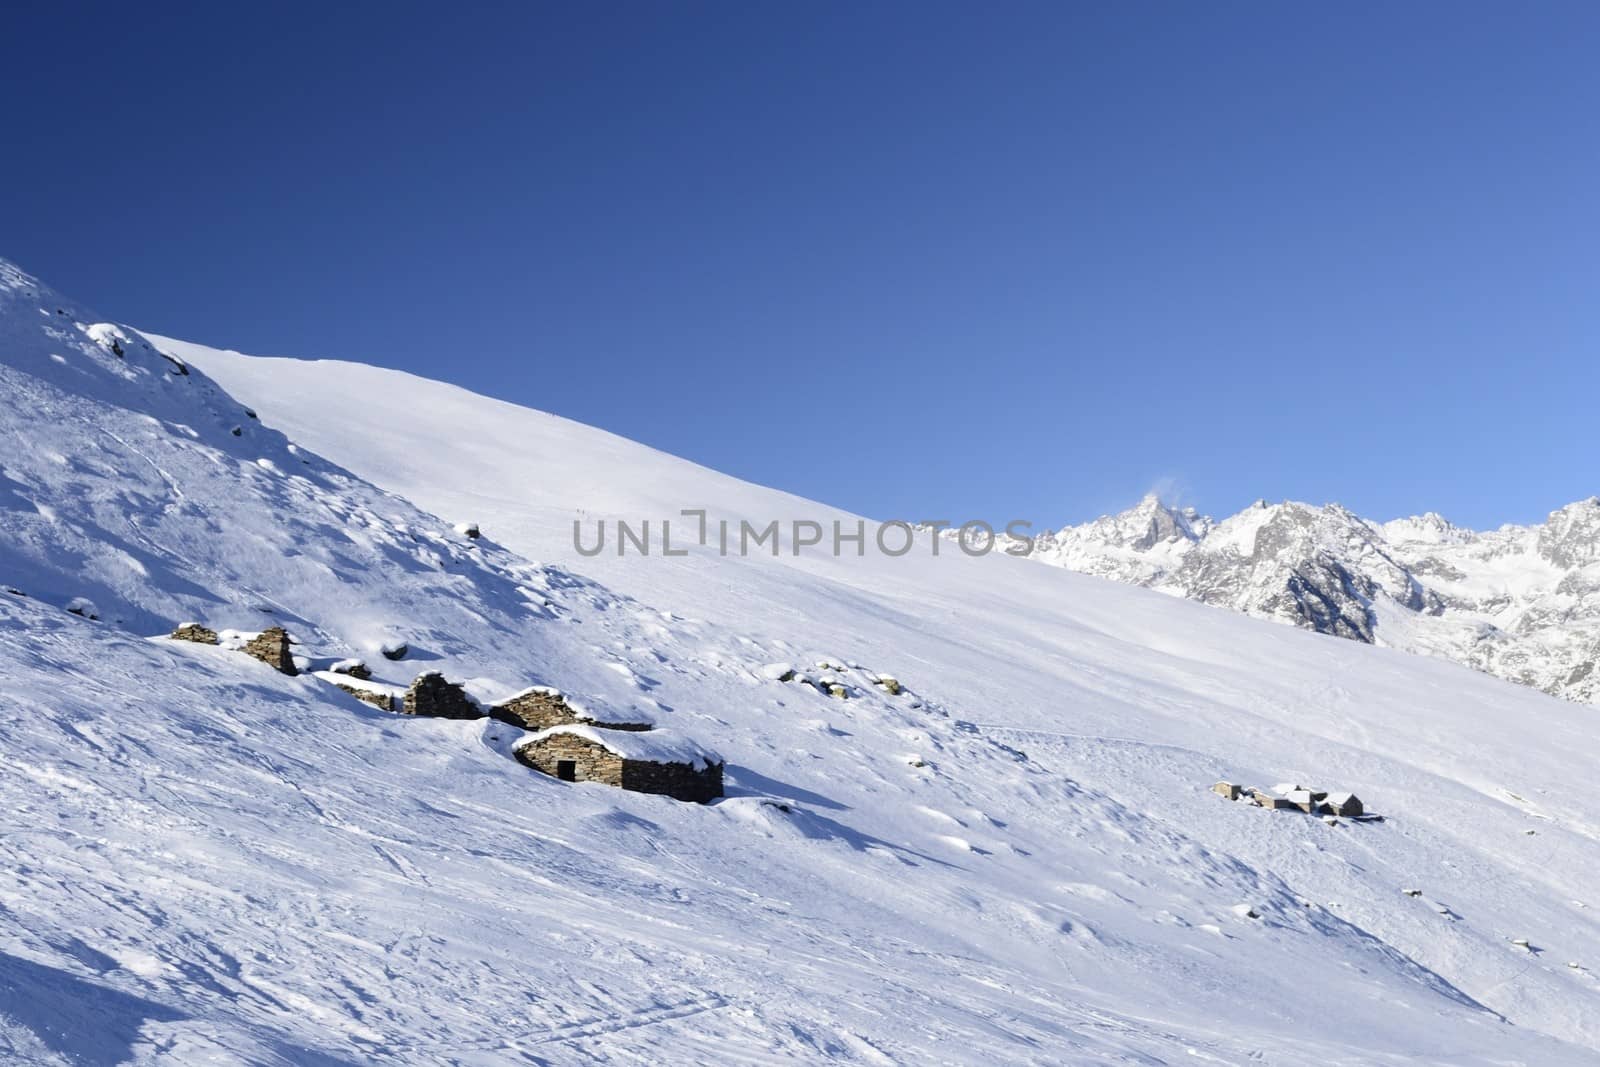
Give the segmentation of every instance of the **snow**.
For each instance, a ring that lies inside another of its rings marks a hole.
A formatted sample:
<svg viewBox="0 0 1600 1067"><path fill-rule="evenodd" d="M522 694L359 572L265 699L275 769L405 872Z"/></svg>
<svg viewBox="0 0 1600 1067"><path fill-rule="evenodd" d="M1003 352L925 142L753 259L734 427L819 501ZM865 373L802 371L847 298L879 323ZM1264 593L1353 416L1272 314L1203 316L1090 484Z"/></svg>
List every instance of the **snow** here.
<svg viewBox="0 0 1600 1067"><path fill-rule="evenodd" d="M625 759L661 763L682 763L701 770L724 762L721 757L688 738L658 729L647 731L621 731L582 725L561 725L537 732L517 742L514 748L530 745L557 735L575 736L596 744Z"/></svg>
<svg viewBox="0 0 1600 1067"><path fill-rule="evenodd" d="M705 505L716 518L854 518L694 466L597 430L397 373L349 364L259 360L157 339L192 368L182 377L135 335L118 360L76 326L102 319L0 263L0 579L30 595L0 598L0 733L7 741L0 800L13 822L0 845L0 1060L10 1063L1068 1063L1587 1064L1600 1050L1599 810L1583 789L1600 731L1592 711L1446 663L1312 634L1007 556L908 556L580 557L570 546L577 515L642 518ZM726 756L729 798L706 806L551 780L510 758L523 732L500 722L411 719L348 700L317 677L285 677L229 648L147 640L186 618L244 634L283 624L317 664L404 639L408 662L368 661L387 686L432 669L453 680L548 681L602 709L649 708L670 734ZM1389 818L1331 826L1220 801L1208 787L1218 781L1338 783ZM828 659L912 679L915 702L864 685L847 701L760 677L762 665ZM494 539L467 543L442 516L473 516ZM72 595L95 600L99 624L61 610Z"/></svg>
<svg viewBox="0 0 1600 1067"><path fill-rule="evenodd" d="M368 679L360 679L347 674L330 671L314 671L311 676L329 684L394 697L402 697L409 687L385 683Z"/></svg>

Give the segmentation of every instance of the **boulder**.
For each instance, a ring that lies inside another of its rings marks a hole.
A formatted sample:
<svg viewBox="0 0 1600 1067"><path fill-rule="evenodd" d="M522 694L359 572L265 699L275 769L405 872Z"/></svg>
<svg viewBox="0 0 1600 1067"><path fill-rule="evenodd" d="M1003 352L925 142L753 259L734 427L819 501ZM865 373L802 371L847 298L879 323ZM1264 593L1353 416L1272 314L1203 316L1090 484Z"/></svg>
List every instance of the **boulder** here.
<svg viewBox="0 0 1600 1067"><path fill-rule="evenodd" d="M1239 800L1242 793L1241 787L1232 783L1224 781L1219 781L1212 788L1213 792L1224 797L1229 800Z"/></svg>

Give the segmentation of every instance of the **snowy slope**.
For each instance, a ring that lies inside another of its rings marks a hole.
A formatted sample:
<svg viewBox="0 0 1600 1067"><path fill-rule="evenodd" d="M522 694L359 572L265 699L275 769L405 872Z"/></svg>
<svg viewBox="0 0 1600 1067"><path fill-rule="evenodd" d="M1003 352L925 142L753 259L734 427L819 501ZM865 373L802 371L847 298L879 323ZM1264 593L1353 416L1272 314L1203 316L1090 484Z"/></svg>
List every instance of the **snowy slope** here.
<svg viewBox="0 0 1600 1067"><path fill-rule="evenodd" d="M1278 627L1135 588L996 556L583 558L570 547L574 515L656 518L693 505L754 520L835 514L564 421L396 374L343 364L261 361L155 341L195 370L166 380L162 355L113 354L84 330L98 319L14 273L0 305L6 499L0 509L0 579L30 596L0 596L0 730L8 754L0 801L13 815L0 874L0 1054L10 1062L317 1063L776 1063L1595 1063L1600 1045L1600 929L1590 908L1600 811L1579 791L1597 735L1588 710L1451 665ZM543 779L508 758L519 730L381 714L308 676L287 678L233 652L150 638L188 616L215 626L285 621L309 660L362 652L389 682L426 668L512 690L537 681L573 690L594 706L634 706L728 759L730 798L705 807ZM1206 791L1215 778L1355 789L1386 822L1337 824L1228 803ZM762 676L764 664L849 660L847 701ZM369 652L397 635L413 642L415 659L390 664ZM98 623L62 610L77 596L97 599ZM868 684L879 670L907 684L897 697ZM470 544L451 525L480 522L486 539ZM261 422L230 431L245 403Z"/></svg>

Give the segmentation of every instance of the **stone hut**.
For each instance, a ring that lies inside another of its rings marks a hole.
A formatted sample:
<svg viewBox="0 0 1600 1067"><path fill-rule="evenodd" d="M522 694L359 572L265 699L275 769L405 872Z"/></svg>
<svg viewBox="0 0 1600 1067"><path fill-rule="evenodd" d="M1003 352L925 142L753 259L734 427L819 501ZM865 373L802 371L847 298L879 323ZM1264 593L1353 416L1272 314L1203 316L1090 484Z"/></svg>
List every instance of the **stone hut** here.
<svg viewBox="0 0 1600 1067"><path fill-rule="evenodd" d="M557 689L542 686L529 688L493 704L487 712L492 718L529 730L538 731L565 725L589 725L607 729L627 731L648 731L654 724L639 717L631 720L601 720L582 706L570 700Z"/></svg>
<svg viewBox="0 0 1600 1067"><path fill-rule="evenodd" d="M403 707L397 710L409 715L455 719L476 719L485 717L485 712L466 693L461 685L447 681L440 672L427 672L417 676L405 694Z"/></svg>
<svg viewBox="0 0 1600 1067"><path fill-rule="evenodd" d="M248 642L242 649L245 653L267 664L282 673L295 676L298 672L293 662L289 636L282 627L270 627Z"/></svg>
<svg viewBox="0 0 1600 1067"><path fill-rule="evenodd" d="M632 791L669 796L682 801L705 803L723 795L723 760L689 740L658 731L614 731L582 725L566 725L544 730L518 743L512 751L518 760L535 770L567 782L594 781Z"/></svg>
<svg viewBox="0 0 1600 1067"><path fill-rule="evenodd" d="M170 639L175 640L214 645L219 644L219 636L216 631L209 629L196 622L185 622L176 628L170 635Z"/></svg>
<svg viewBox="0 0 1600 1067"><path fill-rule="evenodd" d="M1325 802L1325 807L1329 814L1349 817L1360 816L1364 814L1364 807L1360 799L1350 792L1328 793Z"/></svg>

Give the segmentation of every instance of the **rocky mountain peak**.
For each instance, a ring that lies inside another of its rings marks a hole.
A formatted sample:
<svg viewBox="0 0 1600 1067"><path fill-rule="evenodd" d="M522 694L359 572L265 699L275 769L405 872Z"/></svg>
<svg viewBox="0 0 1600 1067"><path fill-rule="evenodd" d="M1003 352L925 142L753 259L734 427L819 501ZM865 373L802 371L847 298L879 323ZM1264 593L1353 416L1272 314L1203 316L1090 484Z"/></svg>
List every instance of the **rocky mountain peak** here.
<svg viewBox="0 0 1600 1067"><path fill-rule="evenodd" d="M1543 525L1479 532L1454 525L1436 512L1376 524L1341 505L1259 501L1218 522L1167 506L1151 494L1126 511L1062 530L1041 542L1036 558L1075 570L1129 582L1332 635L1435 655L1573 699L1600 701L1600 565L1600 512L1600 498L1592 497L1553 511Z"/></svg>

